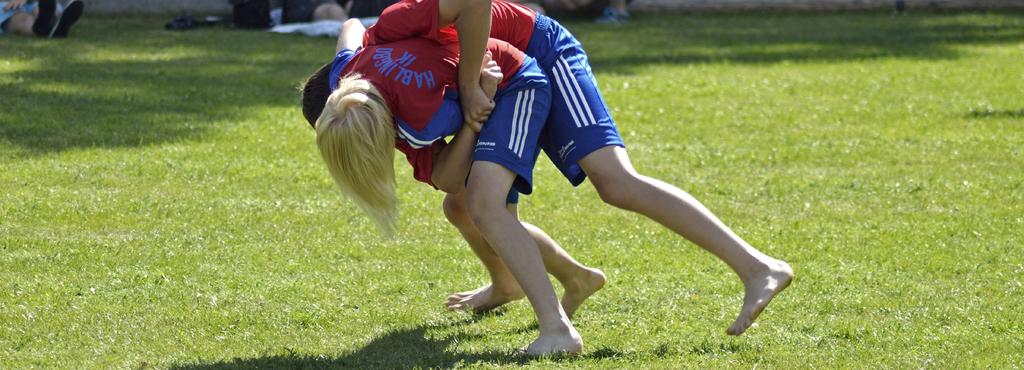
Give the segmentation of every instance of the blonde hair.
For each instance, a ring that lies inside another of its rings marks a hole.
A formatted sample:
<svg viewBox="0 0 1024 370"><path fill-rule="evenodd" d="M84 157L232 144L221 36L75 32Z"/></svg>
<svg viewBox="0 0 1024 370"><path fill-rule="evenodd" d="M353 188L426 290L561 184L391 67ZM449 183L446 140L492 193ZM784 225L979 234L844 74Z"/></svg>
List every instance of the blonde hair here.
<svg viewBox="0 0 1024 370"><path fill-rule="evenodd" d="M354 74L340 80L338 87L328 98L323 110L316 122L317 145L330 173L342 192L364 210L386 235L391 235L395 229L398 211L394 165L394 144L396 135L391 113L379 92L373 85L358 74Z"/></svg>

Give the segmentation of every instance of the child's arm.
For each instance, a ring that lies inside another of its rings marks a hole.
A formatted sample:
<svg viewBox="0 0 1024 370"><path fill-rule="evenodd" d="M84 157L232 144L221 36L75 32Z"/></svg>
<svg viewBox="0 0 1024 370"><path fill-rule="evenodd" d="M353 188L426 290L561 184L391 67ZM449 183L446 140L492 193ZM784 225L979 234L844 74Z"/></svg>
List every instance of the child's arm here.
<svg viewBox="0 0 1024 370"><path fill-rule="evenodd" d="M472 155L479 131L474 131L473 126L466 123L448 144L444 145L440 151L435 152L434 167L431 176L431 181L435 187L447 193L455 194L461 192L465 185L465 181L472 163Z"/></svg>
<svg viewBox="0 0 1024 370"><path fill-rule="evenodd" d="M453 21L457 29L460 51L460 60L458 68L458 81L464 117L466 121L482 122L486 120L494 106L494 102L486 96L480 87L480 69L483 64L483 57L491 29L491 0L440 0L439 7L439 24L445 24Z"/></svg>
<svg viewBox="0 0 1024 370"><path fill-rule="evenodd" d="M484 57L484 66L481 71L480 86L485 94L492 99L496 94L499 85L502 81L504 76L499 65L493 59L491 51L486 51Z"/></svg>
<svg viewBox="0 0 1024 370"><path fill-rule="evenodd" d="M477 138L482 126L480 122L465 122L460 130L455 136L451 142L444 146L435 154L433 171L431 175L431 182L440 190L453 194L461 192L465 186L465 181L472 163L472 154ZM503 76L496 62L492 61L489 52L483 57L486 64L481 71L480 80L481 88L490 100L494 97L497 87Z"/></svg>
<svg viewBox="0 0 1024 370"><path fill-rule="evenodd" d="M353 18L344 22L341 28L337 42L336 53L337 53L344 49L355 50L361 46L364 34L366 30L359 19Z"/></svg>

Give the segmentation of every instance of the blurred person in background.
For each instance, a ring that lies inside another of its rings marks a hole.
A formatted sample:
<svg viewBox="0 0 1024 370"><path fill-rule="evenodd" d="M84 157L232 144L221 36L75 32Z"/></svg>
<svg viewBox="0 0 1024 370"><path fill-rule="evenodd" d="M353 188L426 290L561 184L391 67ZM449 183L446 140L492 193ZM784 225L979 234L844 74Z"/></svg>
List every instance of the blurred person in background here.
<svg viewBox="0 0 1024 370"><path fill-rule="evenodd" d="M349 17L348 13L344 7L335 0L285 0L281 2L281 8L277 8L271 11L271 16L275 24L279 24L305 22L313 22L327 20L346 21Z"/></svg>
<svg viewBox="0 0 1024 370"><path fill-rule="evenodd" d="M41 0L31 3L26 0L11 0L7 1L0 1L0 34L9 33L30 36L53 38L63 38L68 36L71 28L81 16L84 10L84 3L79 0L73 0L66 6L62 6L54 0Z"/></svg>

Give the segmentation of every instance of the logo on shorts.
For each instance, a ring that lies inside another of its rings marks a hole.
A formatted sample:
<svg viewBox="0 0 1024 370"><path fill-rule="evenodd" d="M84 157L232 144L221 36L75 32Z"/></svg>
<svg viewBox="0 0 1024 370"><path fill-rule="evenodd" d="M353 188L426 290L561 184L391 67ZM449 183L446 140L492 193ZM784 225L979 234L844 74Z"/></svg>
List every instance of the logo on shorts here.
<svg viewBox="0 0 1024 370"><path fill-rule="evenodd" d="M497 143L493 142L479 141L476 145L475 151L494 151Z"/></svg>
<svg viewBox="0 0 1024 370"><path fill-rule="evenodd" d="M574 144L575 144L574 140L573 140L568 143L560 148L558 152L560 159L564 161L567 155L572 152L575 148Z"/></svg>

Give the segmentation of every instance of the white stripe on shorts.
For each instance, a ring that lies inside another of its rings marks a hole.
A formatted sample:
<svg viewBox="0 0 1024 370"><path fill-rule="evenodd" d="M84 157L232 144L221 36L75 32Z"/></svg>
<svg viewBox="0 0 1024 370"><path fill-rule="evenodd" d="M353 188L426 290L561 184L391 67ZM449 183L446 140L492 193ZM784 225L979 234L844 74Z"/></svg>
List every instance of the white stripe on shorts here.
<svg viewBox="0 0 1024 370"><path fill-rule="evenodd" d="M532 111L533 105L535 101L535 96L536 90L534 89L529 90L528 99L525 106L527 111L523 120L523 130L520 141L517 151L519 157L522 158L526 140L529 133L529 125L531 121L532 117Z"/></svg>
<svg viewBox="0 0 1024 370"><path fill-rule="evenodd" d="M514 151L518 137L519 129L518 120L519 122L520 116L521 105L523 102L523 91L519 91L517 94L516 102L514 106L513 116L511 122L511 128L510 139L508 145L508 149Z"/></svg>
<svg viewBox="0 0 1024 370"><path fill-rule="evenodd" d="M559 59L559 64L563 65L564 70L567 74L569 81L573 87L579 99L578 103L582 104L581 111L586 114L581 114L580 116L585 119L589 118L588 123L583 124L586 126L597 123L592 113L588 103L577 80L575 79L571 69L566 59L560 56Z"/></svg>
<svg viewBox="0 0 1024 370"><path fill-rule="evenodd" d="M580 115L578 115L574 102L567 94L569 93L568 87L564 79L560 63L557 63L552 69L552 74L555 78L558 90L559 90L574 121L574 122L578 128L583 126L584 124L580 119Z"/></svg>

